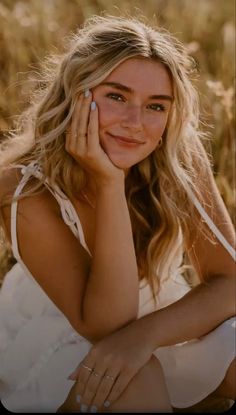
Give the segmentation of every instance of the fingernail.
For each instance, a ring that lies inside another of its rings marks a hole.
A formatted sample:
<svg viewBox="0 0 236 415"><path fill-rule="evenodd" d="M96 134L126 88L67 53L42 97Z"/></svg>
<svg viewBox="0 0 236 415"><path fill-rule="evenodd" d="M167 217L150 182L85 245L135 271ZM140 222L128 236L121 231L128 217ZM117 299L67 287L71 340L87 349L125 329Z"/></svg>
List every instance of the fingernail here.
<svg viewBox="0 0 236 415"><path fill-rule="evenodd" d="M109 401L105 401L104 403L104 407L108 408L110 406L110 402Z"/></svg>
<svg viewBox="0 0 236 415"><path fill-rule="evenodd" d="M92 405L89 412L92 413L96 413L98 409L97 408L95 405Z"/></svg>
<svg viewBox="0 0 236 415"><path fill-rule="evenodd" d="M96 108L96 103L97 102L93 101L91 103L91 109L93 112Z"/></svg>
<svg viewBox="0 0 236 415"><path fill-rule="evenodd" d="M88 89L86 89L84 93L84 96L87 97L90 95L90 90Z"/></svg>
<svg viewBox="0 0 236 415"><path fill-rule="evenodd" d="M84 404L82 404L80 408L80 411L83 412L87 412L88 406Z"/></svg>
<svg viewBox="0 0 236 415"><path fill-rule="evenodd" d="M76 401L78 404L81 400L81 395L77 395L76 397Z"/></svg>

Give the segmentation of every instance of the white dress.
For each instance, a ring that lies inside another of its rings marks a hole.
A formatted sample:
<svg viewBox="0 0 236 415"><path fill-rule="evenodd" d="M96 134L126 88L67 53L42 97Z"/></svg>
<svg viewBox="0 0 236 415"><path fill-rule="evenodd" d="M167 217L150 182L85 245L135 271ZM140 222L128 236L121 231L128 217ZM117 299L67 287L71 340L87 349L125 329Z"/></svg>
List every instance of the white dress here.
<svg viewBox="0 0 236 415"><path fill-rule="evenodd" d="M55 412L64 401L73 384L67 377L87 354L92 345L75 331L66 318L44 292L23 263L18 252L16 222L17 202L13 202L11 218L12 249L17 262L7 274L4 279L0 294L0 398L6 409L15 412ZM172 406L179 408L185 408L193 405L203 399L217 388L222 381L230 364L235 356L235 319L231 318L223 323L204 337L172 346L159 348L155 352L161 363L163 368ZM181 274L181 265L183 256L182 233L172 259L173 276L164 282L157 298L158 309L164 307L180 298L188 292L190 288ZM72 204L58 188L52 190L46 180L46 185L56 198L60 206L63 219L90 254L84 238L83 230L77 214ZM154 304L149 286L142 282L140 288L139 317L156 310ZM196 206L218 238L231 255L235 257L235 252L220 233L195 199L191 196ZM41 173L36 163L31 163L28 167L22 169L23 177L16 190L15 194L19 194L31 175L38 177Z"/></svg>

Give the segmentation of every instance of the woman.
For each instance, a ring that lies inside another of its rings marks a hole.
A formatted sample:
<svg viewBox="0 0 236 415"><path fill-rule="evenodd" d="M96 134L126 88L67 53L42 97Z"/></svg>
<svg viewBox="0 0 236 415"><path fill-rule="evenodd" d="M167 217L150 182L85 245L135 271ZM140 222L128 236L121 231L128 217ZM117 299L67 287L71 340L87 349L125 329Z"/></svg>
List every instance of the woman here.
<svg viewBox="0 0 236 415"><path fill-rule="evenodd" d="M44 84L22 122L22 132L13 136L2 153L1 206L3 228L10 243L17 263L5 277L0 298L2 343L0 380L2 402L7 409L20 412L67 411L125 411L170 412L174 408L188 408L214 393L233 399L232 376L234 365L234 269L235 259L233 226L216 186L201 140L202 136L198 128L198 99L190 79L192 64L181 44L165 31L154 29L138 20L112 17L97 17L88 20L73 38L66 51L45 74ZM188 256L199 277L199 286L191 288L182 275L184 250Z"/></svg>

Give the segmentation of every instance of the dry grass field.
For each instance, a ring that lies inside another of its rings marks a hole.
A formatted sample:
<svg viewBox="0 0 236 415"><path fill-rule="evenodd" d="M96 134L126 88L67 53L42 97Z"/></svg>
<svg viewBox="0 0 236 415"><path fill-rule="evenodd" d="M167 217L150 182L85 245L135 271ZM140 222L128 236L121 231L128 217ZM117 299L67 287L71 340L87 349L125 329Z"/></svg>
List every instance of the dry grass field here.
<svg viewBox="0 0 236 415"><path fill-rule="evenodd" d="M235 71L234 63L235 37L235 19L234 0L147 0L143 1L125 0L19 0L0 0L0 42L1 47L0 62L0 140L4 137L4 133L13 126L13 117L21 112L27 106L30 87L30 71L38 71L40 60L47 54L61 48L61 41L88 17L94 14L105 12L118 15L122 12L133 16L141 13L153 22L163 26L168 29L187 45L190 54L195 58L199 76L196 82L200 93L203 129L209 131L211 140L208 150L212 153L214 162L214 174L219 189L231 216L233 223L236 224L235 211L235 137L234 87ZM3 241L0 245L0 279L12 263L10 250L6 251Z"/></svg>

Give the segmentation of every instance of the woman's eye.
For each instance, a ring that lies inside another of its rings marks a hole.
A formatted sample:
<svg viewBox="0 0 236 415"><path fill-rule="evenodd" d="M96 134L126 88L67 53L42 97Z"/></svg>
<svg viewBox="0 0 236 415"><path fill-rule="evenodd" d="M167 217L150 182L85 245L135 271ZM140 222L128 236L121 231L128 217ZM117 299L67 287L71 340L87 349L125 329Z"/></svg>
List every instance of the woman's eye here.
<svg viewBox="0 0 236 415"><path fill-rule="evenodd" d="M106 95L109 99L110 98L117 101L121 101L123 102L125 100L123 96L119 94L115 93L109 93Z"/></svg>
<svg viewBox="0 0 236 415"><path fill-rule="evenodd" d="M165 107L161 104L150 104L148 107L155 111L160 112L165 111Z"/></svg>

